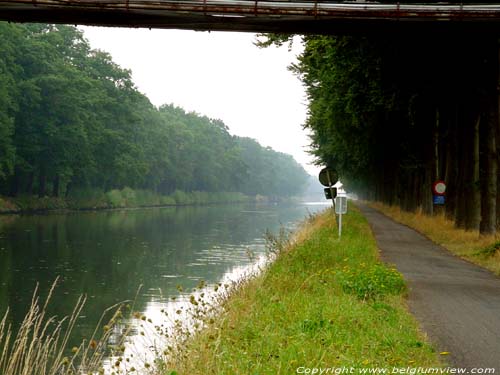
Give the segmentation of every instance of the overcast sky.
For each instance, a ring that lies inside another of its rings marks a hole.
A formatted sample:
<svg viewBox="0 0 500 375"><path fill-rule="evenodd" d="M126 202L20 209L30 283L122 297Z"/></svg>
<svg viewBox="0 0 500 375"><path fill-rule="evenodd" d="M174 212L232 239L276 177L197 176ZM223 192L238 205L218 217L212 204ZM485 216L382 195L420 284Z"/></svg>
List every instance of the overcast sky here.
<svg viewBox="0 0 500 375"><path fill-rule="evenodd" d="M304 89L298 78L286 69L303 47L295 42L293 51L289 52L287 47L260 49L254 46L255 33L202 32L175 30L159 30L81 27L92 47L108 51L119 65L132 71L133 79L139 90L144 93L155 106L172 103L189 111L194 111L209 117L223 120L233 134L257 139L263 145L293 155L309 173L316 175L318 168L310 165L312 159L306 152L309 139L301 126L304 122L307 108Z"/></svg>

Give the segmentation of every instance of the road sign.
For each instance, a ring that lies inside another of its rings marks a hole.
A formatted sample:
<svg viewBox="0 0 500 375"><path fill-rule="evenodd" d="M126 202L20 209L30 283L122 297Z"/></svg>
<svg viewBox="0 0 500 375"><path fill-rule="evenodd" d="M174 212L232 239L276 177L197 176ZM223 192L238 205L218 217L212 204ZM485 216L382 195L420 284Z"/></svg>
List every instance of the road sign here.
<svg viewBox="0 0 500 375"><path fill-rule="evenodd" d="M437 181L433 183L432 190L434 195L441 196L445 195L446 189L446 185L444 181L440 180Z"/></svg>
<svg viewBox="0 0 500 375"><path fill-rule="evenodd" d="M333 188L324 188L324 192L326 200L327 199L335 199L337 196L337 188L331 187ZM333 193L333 197L332 195Z"/></svg>
<svg viewBox="0 0 500 375"><path fill-rule="evenodd" d="M445 196L443 195L434 195L433 198L433 204L436 205L444 205L445 203Z"/></svg>
<svg viewBox="0 0 500 375"><path fill-rule="evenodd" d="M337 196L335 199L335 213L340 215L348 213L347 212L347 197L345 196Z"/></svg>
<svg viewBox="0 0 500 375"><path fill-rule="evenodd" d="M324 168L320 171L319 176L319 180L322 185L328 187L332 186L336 183L338 179L338 175L336 171L334 169L330 168Z"/></svg>

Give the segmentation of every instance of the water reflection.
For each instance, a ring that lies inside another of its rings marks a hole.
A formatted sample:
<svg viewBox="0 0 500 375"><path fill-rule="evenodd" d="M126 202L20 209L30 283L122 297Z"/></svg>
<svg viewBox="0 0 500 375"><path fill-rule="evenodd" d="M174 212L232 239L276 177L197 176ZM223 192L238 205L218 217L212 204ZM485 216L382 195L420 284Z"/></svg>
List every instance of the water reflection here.
<svg viewBox="0 0 500 375"><path fill-rule="evenodd" d="M51 304L49 313L60 316L67 315L72 309L79 295L83 293L89 297L75 332L75 342L90 337L103 311L114 303L133 298L139 286L143 285L134 307L153 315L175 295L180 294L175 286L180 285L190 291L201 280L214 284L235 267L249 265L248 248L257 255L264 253L263 235L266 230L277 231L281 225L289 226L305 217L308 212L314 212L325 207L320 205L271 206L257 205L222 205L206 207L171 207L163 208L16 216L0 216L0 313L10 306L12 323L18 324L24 316L37 281L42 295L46 294L55 277L60 277L59 286Z"/></svg>

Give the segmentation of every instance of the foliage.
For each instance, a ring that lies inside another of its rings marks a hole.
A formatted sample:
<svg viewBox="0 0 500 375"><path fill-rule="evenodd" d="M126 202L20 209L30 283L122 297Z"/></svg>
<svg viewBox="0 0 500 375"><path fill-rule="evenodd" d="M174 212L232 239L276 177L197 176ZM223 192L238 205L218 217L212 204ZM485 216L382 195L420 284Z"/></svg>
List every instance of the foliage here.
<svg viewBox="0 0 500 375"><path fill-rule="evenodd" d="M113 208L125 207L125 200L123 196L121 191L117 189L114 189L106 193L106 197L108 205Z"/></svg>
<svg viewBox="0 0 500 375"><path fill-rule="evenodd" d="M39 211L66 209L82 210L89 209L124 208L164 206L187 205L201 205L225 203L241 203L250 201L251 198L242 193L232 192L185 192L178 190L170 195L161 195L148 190L133 189L126 187L123 189L114 189L105 193L100 189L80 189L73 191L67 198L57 197L50 197L46 196L42 198L31 195L21 195L15 198L10 198L0 199L0 212Z"/></svg>
<svg viewBox="0 0 500 375"><path fill-rule="evenodd" d="M19 210L17 206L10 201L5 199L0 198L0 213L11 212L15 212Z"/></svg>
<svg viewBox="0 0 500 375"><path fill-rule="evenodd" d="M57 197L62 196L70 197L76 205L84 191L101 191L92 199L98 207L103 200L114 207L137 205L157 199L150 194L165 195L173 194L178 204L187 204L196 201L204 202L209 198L201 196L183 196L175 191L209 193L229 191L240 191L246 194L277 195L290 196L300 194L308 175L291 157L260 146L256 141L231 135L227 126L221 121L185 111L172 105L166 105L156 108L135 88L130 72L117 65L106 52L91 49L82 32L71 26L36 24L20 25L0 23L0 139L0 194L6 196L32 195Z"/></svg>
<svg viewBox="0 0 500 375"><path fill-rule="evenodd" d="M449 34L434 35L424 41L421 37L407 33L377 34L372 35L342 36L309 35L302 37L304 51L290 68L304 83L309 101L307 119L304 126L311 131L312 150L318 165L327 165L337 169L342 181L349 191L354 191L365 198L398 205L405 210L415 212L420 206L427 215L434 212L431 189L434 181L445 180L447 187L446 209L448 217L454 217L456 226L493 235L500 216L498 166L500 155L497 145L499 113L496 89L500 63L497 51L497 41L491 37L458 39ZM273 34L261 37L257 45L262 47L289 42L293 39L288 35Z"/></svg>

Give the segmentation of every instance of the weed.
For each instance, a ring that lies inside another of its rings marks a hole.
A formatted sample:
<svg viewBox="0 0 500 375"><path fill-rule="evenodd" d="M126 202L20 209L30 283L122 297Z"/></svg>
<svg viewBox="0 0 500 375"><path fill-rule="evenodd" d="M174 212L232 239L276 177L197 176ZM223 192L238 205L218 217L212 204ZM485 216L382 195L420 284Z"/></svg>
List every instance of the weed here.
<svg viewBox="0 0 500 375"><path fill-rule="evenodd" d="M474 255L478 256L491 257L499 253L500 253L500 241L498 241L486 247L475 252Z"/></svg>
<svg viewBox="0 0 500 375"><path fill-rule="evenodd" d="M290 235L290 231L283 227L281 227L277 235L268 230L265 233L264 237L266 245L266 250L269 256L275 257L278 256L290 248L291 242Z"/></svg>
<svg viewBox="0 0 500 375"><path fill-rule="evenodd" d="M68 343L73 329L85 303L85 297L81 296L76 303L71 315L60 320L55 317L47 317L46 312L58 280L55 280L43 305L39 303L38 288L35 290L30 307L15 335L11 326L7 324L9 311L6 312L0 323L0 373L4 375L61 375L95 373L104 373L103 364L103 357L109 353L108 341L115 332L114 328L120 321L121 308L117 305L112 307L104 312L93 335L88 341L84 341L77 347L72 348L70 356L68 353ZM109 329L99 330L105 317L111 311L115 311L109 321L105 326Z"/></svg>
<svg viewBox="0 0 500 375"><path fill-rule="evenodd" d="M356 295L359 299L364 300L372 299L389 294L397 295L406 291L406 286L402 276L395 268L389 268L385 265L381 264L375 264L367 265L363 263L354 268L345 267L337 273L339 281L344 291L348 293Z"/></svg>

